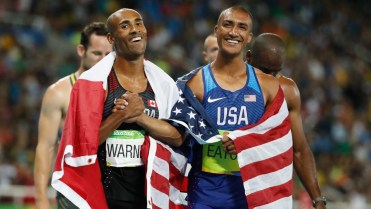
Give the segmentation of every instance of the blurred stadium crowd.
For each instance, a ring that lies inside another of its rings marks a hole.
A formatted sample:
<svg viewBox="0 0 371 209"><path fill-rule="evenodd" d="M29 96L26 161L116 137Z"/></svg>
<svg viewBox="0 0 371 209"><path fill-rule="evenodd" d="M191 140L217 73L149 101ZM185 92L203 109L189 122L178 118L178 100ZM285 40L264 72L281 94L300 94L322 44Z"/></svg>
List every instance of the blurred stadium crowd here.
<svg viewBox="0 0 371 209"><path fill-rule="evenodd" d="M371 1L362 1L330 0L326 1L304 0L269 0L265 1L251 0L207 0L203 1L189 0L152 0L60 0L56 1L38 0L0 0L0 185L33 185L33 169L35 148L37 141L37 128L41 99L46 87L61 77L75 71L80 63L74 47L79 41L80 32L84 25L92 21L104 21L110 13L122 7L134 8L142 13L148 32L148 41L146 57L159 65L175 79L179 76L202 64L202 50L204 38L212 32L220 11L234 4L241 4L250 9L254 16L254 35L264 32L273 32L283 37L288 45L286 66L283 73L296 81L301 92L303 122L306 134L315 156L320 184L324 193L330 201L357 201L353 204L360 204L371 201L371 42Z"/></svg>

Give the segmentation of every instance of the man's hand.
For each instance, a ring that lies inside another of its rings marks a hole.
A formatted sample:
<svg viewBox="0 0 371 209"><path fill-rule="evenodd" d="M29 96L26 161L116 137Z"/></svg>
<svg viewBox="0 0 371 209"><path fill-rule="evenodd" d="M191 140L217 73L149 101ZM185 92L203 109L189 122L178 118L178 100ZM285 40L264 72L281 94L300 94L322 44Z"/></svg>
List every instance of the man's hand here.
<svg viewBox="0 0 371 209"><path fill-rule="evenodd" d="M125 123L132 123L136 122L137 118L143 114L144 114L144 111L145 107L142 98L136 93L127 92L120 97L121 98L115 99L115 105L112 110L112 112L118 114L122 114L123 118L126 118L122 121Z"/></svg>
<svg viewBox="0 0 371 209"><path fill-rule="evenodd" d="M223 134L222 141L222 146L225 152L229 154L236 154L235 146L233 140L232 140L227 136L228 134L228 132L224 132Z"/></svg>

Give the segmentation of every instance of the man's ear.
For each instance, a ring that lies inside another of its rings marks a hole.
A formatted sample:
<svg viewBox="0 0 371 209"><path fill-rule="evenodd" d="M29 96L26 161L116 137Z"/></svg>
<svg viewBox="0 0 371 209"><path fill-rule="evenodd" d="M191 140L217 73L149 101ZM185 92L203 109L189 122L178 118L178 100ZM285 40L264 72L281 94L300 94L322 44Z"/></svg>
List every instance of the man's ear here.
<svg viewBox="0 0 371 209"><path fill-rule="evenodd" d="M208 62L207 52L204 51L202 52L205 63L209 63Z"/></svg>
<svg viewBox="0 0 371 209"><path fill-rule="evenodd" d="M82 44L78 44L76 47L77 54L81 57L83 56L85 52L85 48Z"/></svg>
<svg viewBox="0 0 371 209"><path fill-rule="evenodd" d="M252 50L248 50L246 53L246 60L250 65L251 61L251 54L252 56L251 51Z"/></svg>
<svg viewBox="0 0 371 209"><path fill-rule="evenodd" d="M107 37L108 42L109 42L112 46L114 42L114 38L111 33L108 33L106 37Z"/></svg>

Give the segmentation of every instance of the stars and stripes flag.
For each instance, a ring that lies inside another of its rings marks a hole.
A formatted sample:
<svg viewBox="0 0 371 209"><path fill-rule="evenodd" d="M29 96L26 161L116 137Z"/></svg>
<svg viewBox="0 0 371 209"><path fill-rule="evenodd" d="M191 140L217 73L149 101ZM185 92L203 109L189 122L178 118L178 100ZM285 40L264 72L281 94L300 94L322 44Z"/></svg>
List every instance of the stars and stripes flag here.
<svg viewBox="0 0 371 209"><path fill-rule="evenodd" d="M90 69L82 74L74 86L71 95L70 102L60 144L58 150L51 182L52 186L79 208L86 209L103 209L108 208L105 198L103 187L101 181L101 175L99 165L97 161L98 137L105 98L105 90L107 87L107 78L112 67L116 54L112 52ZM147 193L147 204L148 208L181 208L185 204L179 200L180 189L184 174L186 162L187 160L182 153L147 136L141 150L142 157L146 167ZM155 65L148 61L144 61L144 70L156 96L156 100L154 104L158 105L159 117L164 118L169 118L171 109L177 100L179 95L174 81L165 73Z"/></svg>
<svg viewBox="0 0 371 209"><path fill-rule="evenodd" d="M255 124L230 132L229 137L233 140L236 147L237 157L244 186L246 198L250 209L275 209L279 208L292 209L292 191L293 155L292 140L288 110L282 89L280 88L273 102L265 112L261 119ZM185 128L188 135L194 139L187 142L191 147L194 142L202 144L211 143L221 140L221 137L218 133L216 123L211 120L198 100L186 84L186 82L196 74L201 69L197 69L177 80L177 84L179 89L180 97L173 108L170 122L175 126ZM247 100L251 101L254 98L248 97Z"/></svg>

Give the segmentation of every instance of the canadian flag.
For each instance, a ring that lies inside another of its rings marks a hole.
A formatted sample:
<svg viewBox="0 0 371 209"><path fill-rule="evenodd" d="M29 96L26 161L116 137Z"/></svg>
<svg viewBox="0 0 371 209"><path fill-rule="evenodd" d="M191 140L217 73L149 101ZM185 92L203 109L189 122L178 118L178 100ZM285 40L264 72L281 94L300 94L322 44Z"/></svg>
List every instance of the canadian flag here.
<svg viewBox="0 0 371 209"><path fill-rule="evenodd" d="M157 104L155 100L147 100L147 103L149 107L157 107Z"/></svg>

